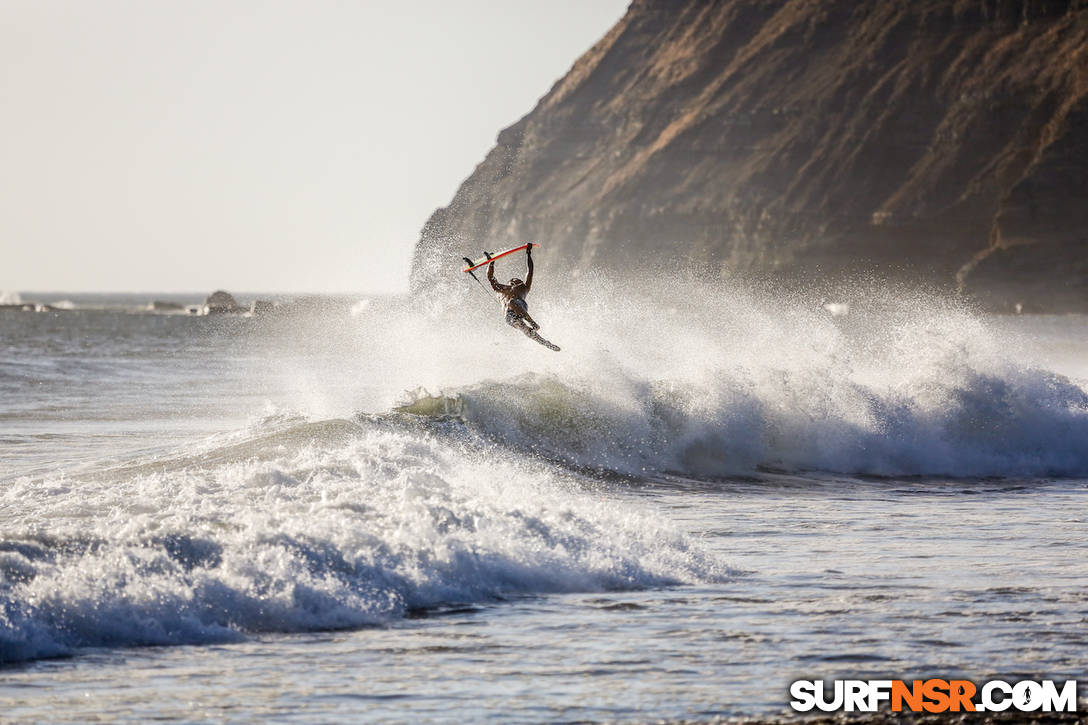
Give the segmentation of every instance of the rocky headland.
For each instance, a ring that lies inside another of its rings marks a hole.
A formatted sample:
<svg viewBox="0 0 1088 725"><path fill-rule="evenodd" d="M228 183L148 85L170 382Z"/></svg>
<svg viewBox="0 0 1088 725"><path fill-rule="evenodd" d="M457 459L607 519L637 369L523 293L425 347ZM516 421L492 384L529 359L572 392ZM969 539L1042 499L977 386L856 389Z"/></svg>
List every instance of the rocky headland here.
<svg viewBox="0 0 1088 725"><path fill-rule="evenodd" d="M454 278L462 255L533 239L576 268L590 265L618 271L662 257L679 257L705 275L795 283L839 281L864 273L962 291L992 310L1088 311L1088 0L784 0L634 0L625 16L559 80L528 115L499 134L497 143L448 204L428 219L414 255L412 287Z"/></svg>

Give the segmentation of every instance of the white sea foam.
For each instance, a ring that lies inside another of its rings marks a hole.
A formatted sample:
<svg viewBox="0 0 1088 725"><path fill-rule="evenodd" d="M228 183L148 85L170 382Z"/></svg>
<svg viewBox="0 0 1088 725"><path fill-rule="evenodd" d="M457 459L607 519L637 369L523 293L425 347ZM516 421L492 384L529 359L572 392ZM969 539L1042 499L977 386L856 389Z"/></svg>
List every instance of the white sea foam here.
<svg viewBox="0 0 1088 725"><path fill-rule="evenodd" d="M606 471L715 477L772 468L889 475L1088 476L1088 409L1082 351L1060 333L1065 376L1049 369L1031 340L944 298L879 289L834 291L850 304L850 315L830 317L817 296L788 298L684 279L623 284L584 278L573 292L559 296L539 277L530 300L533 315L564 352L552 353L504 325L497 305L469 286L462 300L415 299L408 306L379 300L355 315L215 321L233 348L203 347L217 374L209 393L228 406L254 404L257 389L273 403L249 424L170 454L160 450L87 472L5 481L0 497L0 661L68 653L79 647L229 640L255 632L351 627L388 622L413 609L544 592L617 589L722 579L729 572L648 510L588 495L569 472L531 455ZM423 386L444 401L417 416L389 412L405 392ZM170 365L169 358L152 358L149 369ZM146 394L134 383L134 410ZM106 375L90 369L87 384ZM114 378L129 369L110 364Z"/></svg>
<svg viewBox="0 0 1088 725"><path fill-rule="evenodd" d="M1088 401L1082 389L1065 379L1038 371L1010 371L1001 376L969 370L950 372L948 378L911 381L895 388L881 388L805 374L755 376L748 372L725 374L709 385L665 380L567 378L534 375L465 387L443 397L471 429L516 448L530 450L571 464L632 474L673 473L699 477L720 477L768 468L880 475L1012 476L1082 476L1088 474Z"/></svg>
<svg viewBox="0 0 1088 725"><path fill-rule="evenodd" d="M599 279L574 294L543 299L534 314L565 351L556 356L495 322L459 328L456 344L433 332L426 339L440 351L421 365L407 359L386 374L408 388L421 384L453 401L469 427L494 439L577 465L635 473L671 471L696 476L718 476L749 472L761 467L883 475L1012 476L1088 476L1088 396L1083 379L1048 370L1032 344L962 304L937 296L872 287L849 290L851 315L828 317L817 296L787 298L687 280L667 288L647 282L618 286ZM445 346L465 358L465 335L476 337L476 358L438 373Z"/></svg>
<svg viewBox="0 0 1088 725"><path fill-rule="evenodd" d="M102 472L100 480L14 482L5 493L4 539L0 544L0 662L63 654L80 647L233 640L252 632L350 628L387 622L410 611L454 603L483 602L530 593L611 590L723 579L729 571L644 509L602 501L583 493L550 469L494 451L476 451L457 443L367 419L299 425L217 449L132 470Z"/></svg>

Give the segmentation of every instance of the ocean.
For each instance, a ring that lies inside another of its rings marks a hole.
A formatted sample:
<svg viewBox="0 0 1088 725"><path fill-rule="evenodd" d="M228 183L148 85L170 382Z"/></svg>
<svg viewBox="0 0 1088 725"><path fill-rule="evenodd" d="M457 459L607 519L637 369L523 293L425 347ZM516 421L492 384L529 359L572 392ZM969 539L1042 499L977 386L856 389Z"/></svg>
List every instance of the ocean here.
<svg viewBox="0 0 1088 725"><path fill-rule="evenodd" d="M499 308L470 287L460 299L383 297L310 300L258 316L153 312L153 298L198 305L203 295L22 294L55 309L0 309L0 721L463 722L664 721L789 715L789 683L800 678L1088 679L1088 317L994 316L938 295L871 285L832 299L686 280L669 286L586 278L561 296L541 278L528 302L543 334L564 349L554 354L504 325Z"/></svg>

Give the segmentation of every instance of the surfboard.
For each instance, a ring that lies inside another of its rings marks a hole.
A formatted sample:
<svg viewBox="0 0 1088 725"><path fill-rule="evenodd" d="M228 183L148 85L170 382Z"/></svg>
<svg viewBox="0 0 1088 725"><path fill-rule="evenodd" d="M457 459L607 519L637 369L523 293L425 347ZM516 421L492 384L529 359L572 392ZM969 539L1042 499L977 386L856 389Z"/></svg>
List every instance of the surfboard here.
<svg viewBox="0 0 1088 725"><path fill-rule="evenodd" d="M471 272L476 269L498 259L530 247L539 247L539 244L533 243L527 243L500 252L490 253L485 253L485 257L475 260L464 258L468 265L461 271L466 272Z"/></svg>

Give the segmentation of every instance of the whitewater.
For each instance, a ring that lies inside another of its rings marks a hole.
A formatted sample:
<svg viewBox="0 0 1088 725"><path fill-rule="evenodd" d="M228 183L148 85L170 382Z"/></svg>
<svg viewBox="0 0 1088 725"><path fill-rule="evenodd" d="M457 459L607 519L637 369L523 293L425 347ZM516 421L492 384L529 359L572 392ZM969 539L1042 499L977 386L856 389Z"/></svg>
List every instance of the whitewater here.
<svg viewBox="0 0 1088 725"><path fill-rule="evenodd" d="M467 284L452 294L341 300L262 317L153 314L148 295L22 294L57 309L0 312L0 712L15 720L85 721L105 712L120 720L628 721L782 714L789 681L803 677L1085 678L1088 556L1088 318L1077 316L992 317L946 296L877 284L790 294L679 275L614 280L586 274L560 292L540 271L529 303L544 335L564 348L554 354L506 327L495 302Z"/></svg>

